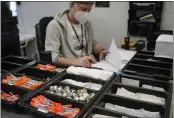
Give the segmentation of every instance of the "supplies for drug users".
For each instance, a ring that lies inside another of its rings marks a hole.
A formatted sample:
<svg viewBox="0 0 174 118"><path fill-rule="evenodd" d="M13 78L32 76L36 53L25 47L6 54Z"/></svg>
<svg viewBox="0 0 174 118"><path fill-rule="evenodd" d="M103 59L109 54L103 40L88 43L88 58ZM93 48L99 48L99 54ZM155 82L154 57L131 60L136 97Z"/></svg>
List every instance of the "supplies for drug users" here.
<svg viewBox="0 0 174 118"><path fill-rule="evenodd" d="M140 109L136 109L128 108L122 106L116 105L114 105L110 103L105 103L105 108L108 109L123 113L124 113L138 117L143 118L161 118L160 113L158 112L152 112L142 109L144 108Z"/></svg>
<svg viewBox="0 0 174 118"><path fill-rule="evenodd" d="M106 81L110 79L110 78L113 74L113 72L110 72L96 69L92 69L81 67L76 67L73 66L69 67L66 71L68 72L66 73L72 74L79 75L92 78L95 79L100 79Z"/></svg>
<svg viewBox="0 0 174 118"><path fill-rule="evenodd" d="M61 82L70 84L82 87L91 89L96 90L100 90L102 86L103 85L95 83L87 82L83 82L77 81L70 79L66 79L62 81Z"/></svg>
<svg viewBox="0 0 174 118"><path fill-rule="evenodd" d="M116 95L122 96L134 99L145 101L149 102L156 103L164 105L165 103L165 99L160 97L154 96L156 95L152 95L141 93L134 93L129 91L122 87L120 88L118 88L117 91Z"/></svg>

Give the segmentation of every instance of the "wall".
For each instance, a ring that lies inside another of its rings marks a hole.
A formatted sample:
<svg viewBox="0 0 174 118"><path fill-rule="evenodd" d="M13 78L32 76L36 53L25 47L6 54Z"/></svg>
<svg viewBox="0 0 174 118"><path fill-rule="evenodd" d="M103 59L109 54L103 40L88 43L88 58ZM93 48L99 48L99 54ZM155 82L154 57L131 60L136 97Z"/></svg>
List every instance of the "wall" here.
<svg viewBox="0 0 174 118"><path fill-rule="evenodd" d="M99 42L104 48L108 48L110 44L112 37L115 37L116 43L119 44L120 42L126 34L127 28L128 10L128 6L129 6L128 2L111 2L110 7L110 8L94 8L90 14L94 29L97 37L98 37L99 41ZM34 33L34 26L42 17L47 16L55 16L55 15L57 12L61 12L67 8L69 8L69 2L22 2L21 6L18 7L18 11L19 27L20 28L22 32L33 33Z"/></svg>
<svg viewBox="0 0 174 118"><path fill-rule="evenodd" d="M173 30L173 4L172 3L174 2L164 2L163 8L162 19L161 29L166 30Z"/></svg>
<svg viewBox="0 0 174 118"><path fill-rule="evenodd" d="M113 37L114 37L117 44L118 46L124 37L127 33L127 23L128 15L129 3L127 2L110 2L110 8L96 8L94 7L90 14L93 25L93 27L95 31L95 33L99 40L99 42L105 49L109 48L110 43ZM56 12L61 12L67 8L69 8L69 2L22 2L21 6L18 7L18 12L19 26L22 32L35 34L34 33L34 27L35 25L42 17L47 16L55 16ZM172 26L173 26L172 13L173 5L168 2L164 2L164 9L161 28L167 30L171 30ZM133 40L144 39L146 38L134 37L130 39Z"/></svg>

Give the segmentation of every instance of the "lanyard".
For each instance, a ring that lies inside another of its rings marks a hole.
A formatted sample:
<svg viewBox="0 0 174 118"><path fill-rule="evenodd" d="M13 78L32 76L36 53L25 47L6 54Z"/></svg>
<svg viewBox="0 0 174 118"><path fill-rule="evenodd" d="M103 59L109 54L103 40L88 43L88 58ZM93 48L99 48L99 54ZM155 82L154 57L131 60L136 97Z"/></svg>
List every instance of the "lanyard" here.
<svg viewBox="0 0 174 118"><path fill-rule="evenodd" d="M84 48L83 41L83 34L84 36L83 31L83 25L81 23L81 27L82 39L82 43L80 47L80 48L82 51L82 53ZM71 25L76 36L80 44L80 39L75 29L70 21L68 14L67 16L69 21Z"/></svg>
<svg viewBox="0 0 174 118"><path fill-rule="evenodd" d="M81 23L81 27L82 39L82 45L81 43L80 49L83 49L84 48L83 41L83 27ZM79 40L79 44L80 43L80 39L75 29L71 23L71 25L72 27L78 40Z"/></svg>

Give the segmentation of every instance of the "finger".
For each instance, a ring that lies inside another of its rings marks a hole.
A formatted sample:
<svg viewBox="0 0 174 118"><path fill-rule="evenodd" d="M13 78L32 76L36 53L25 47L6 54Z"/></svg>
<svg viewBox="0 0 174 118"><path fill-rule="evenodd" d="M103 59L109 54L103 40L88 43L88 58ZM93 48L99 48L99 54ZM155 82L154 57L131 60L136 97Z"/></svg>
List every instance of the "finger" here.
<svg viewBox="0 0 174 118"><path fill-rule="evenodd" d="M83 64L84 67L90 67L90 65L84 61Z"/></svg>
<svg viewBox="0 0 174 118"><path fill-rule="evenodd" d="M97 59L92 55L90 56L95 62L96 63L97 63Z"/></svg>
<svg viewBox="0 0 174 118"><path fill-rule="evenodd" d="M104 54L100 53L99 61L101 61L103 57L103 55Z"/></svg>
<svg viewBox="0 0 174 118"><path fill-rule="evenodd" d="M92 63L97 63L97 62L94 58L90 57L88 57L88 60L92 61Z"/></svg>
<svg viewBox="0 0 174 118"><path fill-rule="evenodd" d="M106 54L111 52L108 52L110 51L105 50L102 52Z"/></svg>
<svg viewBox="0 0 174 118"><path fill-rule="evenodd" d="M84 62L89 66L87 67L91 67L91 64L89 60L87 59L84 60Z"/></svg>

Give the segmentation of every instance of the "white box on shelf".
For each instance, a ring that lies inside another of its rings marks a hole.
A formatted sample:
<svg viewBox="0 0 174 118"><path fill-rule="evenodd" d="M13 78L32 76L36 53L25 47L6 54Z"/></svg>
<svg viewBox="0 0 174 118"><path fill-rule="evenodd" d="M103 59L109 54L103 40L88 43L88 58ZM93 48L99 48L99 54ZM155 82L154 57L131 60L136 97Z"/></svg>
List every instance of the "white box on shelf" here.
<svg viewBox="0 0 174 118"><path fill-rule="evenodd" d="M173 60L173 35L167 35L163 34L159 36L156 41L155 52L155 57L159 57L172 58Z"/></svg>

